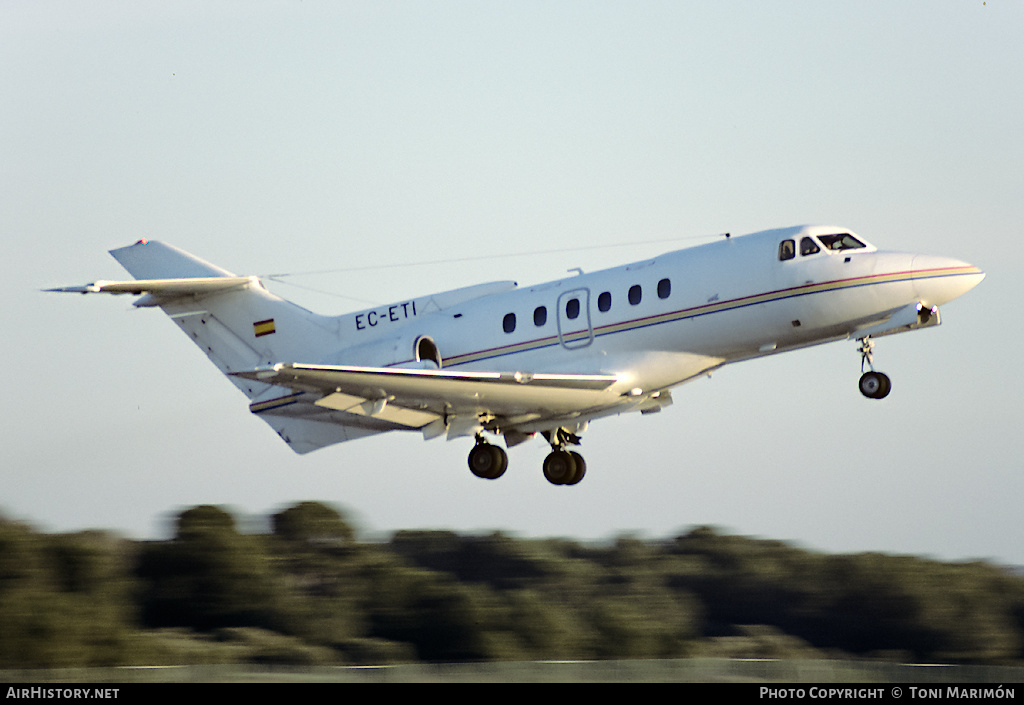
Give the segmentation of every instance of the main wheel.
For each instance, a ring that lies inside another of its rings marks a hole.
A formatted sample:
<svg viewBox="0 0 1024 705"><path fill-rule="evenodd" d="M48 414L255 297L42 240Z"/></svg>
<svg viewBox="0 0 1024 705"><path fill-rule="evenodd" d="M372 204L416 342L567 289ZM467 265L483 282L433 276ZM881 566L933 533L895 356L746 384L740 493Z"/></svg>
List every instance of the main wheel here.
<svg viewBox="0 0 1024 705"><path fill-rule="evenodd" d="M868 398L877 399L881 399L888 395L891 390L891 382L887 375L877 372L871 371L862 375L859 382L859 387L862 394Z"/></svg>
<svg viewBox="0 0 1024 705"><path fill-rule="evenodd" d="M507 455L502 448L486 443L478 443L470 452L468 459L469 467L475 476L487 479L496 479L502 475L507 468Z"/></svg>
<svg viewBox="0 0 1024 705"><path fill-rule="evenodd" d="M565 482L566 485L574 485L579 483L584 477L586 470L586 463L583 457L577 452L570 451L569 453L573 458L575 466L575 470L571 479Z"/></svg>
<svg viewBox="0 0 1024 705"><path fill-rule="evenodd" d="M574 479L576 472L576 462L572 454L563 450L557 450L549 454L545 459L543 465L543 471L547 480L553 484L559 485L568 484Z"/></svg>

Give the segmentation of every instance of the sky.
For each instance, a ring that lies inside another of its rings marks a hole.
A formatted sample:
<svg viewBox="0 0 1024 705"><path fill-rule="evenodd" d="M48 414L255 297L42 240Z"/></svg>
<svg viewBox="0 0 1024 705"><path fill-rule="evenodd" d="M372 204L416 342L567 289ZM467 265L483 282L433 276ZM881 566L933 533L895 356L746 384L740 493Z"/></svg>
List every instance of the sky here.
<svg viewBox="0 0 1024 705"><path fill-rule="evenodd" d="M1024 166L1024 4L1013 0L939 0L867 2L502 2L186 1L163 3L0 0L0 306L7 391L0 412L0 513L48 532L106 528L133 538L166 538L175 513L198 504L222 504L255 531L268 515L302 500L322 500L340 507L366 538L425 528L590 540L673 537L699 524L829 552L879 552L1024 565L1020 502L1024 492L1024 378L1017 360L1024 341L1015 308L1023 278ZM860 397L857 342L841 342L735 365L674 391L675 405L654 416L626 415L594 422L582 439L588 474L577 487L552 487L539 470L548 445L538 439L511 449L508 473L494 483L474 478L465 464L472 439L424 441L417 433L384 434L297 456L247 409L247 401L157 309L135 310L129 297L84 297L40 292L45 288L127 277L107 251L146 238L166 241L239 274L294 274L268 283L274 292L328 315L499 278L532 284L562 277L573 266L589 271L741 233L802 223L841 224L881 248L953 256L986 270L984 283L942 309L943 326L878 340L874 364L893 380L893 392L881 403Z"/></svg>

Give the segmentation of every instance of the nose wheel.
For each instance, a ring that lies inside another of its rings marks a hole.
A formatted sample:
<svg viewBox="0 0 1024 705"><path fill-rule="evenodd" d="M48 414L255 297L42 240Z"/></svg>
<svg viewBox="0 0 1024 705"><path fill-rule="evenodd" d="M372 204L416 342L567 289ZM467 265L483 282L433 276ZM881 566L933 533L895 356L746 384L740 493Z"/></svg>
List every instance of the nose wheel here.
<svg viewBox="0 0 1024 705"><path fill-rule="evenodd" d="M862 394L866 397L874 399L881 399L887 396L891 390L891 383L889 377L883 373L873 371L869 371L861 376L859 383L859 387Z"/></svg>
<svg viewBox="0 0 1024 705"><path fill-rule="evenodd" d="M862 374L859 381L859 389L865 397L873 399L881 399L887 396L891 390L891 381L887 375L873 370L873 354L874 342L869 336L861 339L861 346L858 351L863 355L861 364ZM864 365L867 364L869 371L864 373Z"/></svg>

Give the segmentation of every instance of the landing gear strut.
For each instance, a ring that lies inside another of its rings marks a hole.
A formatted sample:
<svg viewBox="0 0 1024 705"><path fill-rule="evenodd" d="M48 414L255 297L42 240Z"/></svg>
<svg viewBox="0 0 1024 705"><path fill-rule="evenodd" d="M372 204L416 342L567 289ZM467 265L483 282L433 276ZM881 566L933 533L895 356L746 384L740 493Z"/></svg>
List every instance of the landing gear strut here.
<svg viewBox="0 0 1024 705"><path fill-rule="evenodd" d="M861 346L858 351L863 355L861 364L862 374L859 381L859 388L863 396L874 399L881 399L887 396L891 390L891 382L888 376L883 373L874 371L873 366L873 354L874 342L869 336L861 339ZM867 363L870 371L864 372L864 364Z"/></svg>
<svg viewBox="0 0 1024 705"><path fill-rule="evenodd" d="M488 443L478 435L476 444L470 452L468 459L469 466L474 475L486 479L497 479L507 470L508 460L506 452L500 447Z"/></svg>

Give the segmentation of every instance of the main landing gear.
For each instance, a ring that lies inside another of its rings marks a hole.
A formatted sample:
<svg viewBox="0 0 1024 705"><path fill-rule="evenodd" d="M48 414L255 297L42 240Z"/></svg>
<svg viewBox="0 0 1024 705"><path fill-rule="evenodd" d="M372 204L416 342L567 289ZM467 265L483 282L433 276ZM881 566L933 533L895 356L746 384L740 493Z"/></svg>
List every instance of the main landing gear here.
<svg viewBox="0 0 1024 705"><path fill-rule="evenodd" d="M584 477L586 470L586 464L582 456L578 452L564 450L567 445L579 445L581 441L577 434L569 432L564 428L560 428L554 431L543 432L544 437L551 445L552 451L545 459L543 463L543 473L548 481L556 485L574 485L579 483Z"/></svg>
<svg viewBox="0 0 1024 705"><path fill-rule="evenodd" d="M586 464L580 453L565 450L565 445L578 445L580 441L579 437L562 429L552 432L545 432L544 436L552 446L552 452L544 459L543 470L546 479L554 485L575 485L583 479L586 471ZM508 457L504 449L489 443L479 434L476 444L470 452L468 458L468 465L473 474L484 479L496 479L504 474L508 464Z"/></svg>
<svg viewBox="0 0 1024 705"><path fill-rule="evenodd" d="M485 441L482 436L477 436L477 443L471 451L468 458L468 465L475 476L487 479L497 479L507 470L508 461L507 453L501 448Z"/></svg>
<svg viewBox="0 0 1024 705"><path fill-rule="evenodd" d="M579 453L562 449L555 449L545 459L543 465L543 471L546 479L554 485L575 485L583 479L586 471L586 464L583 458Z"/></svg>
<svg viewBox="0 0 1024 705"><path fill-rule="evenodd" d="M859 388L863 396L874 399L881 399L887 396L891 390L891 382L888 376L883 373L875 371L872 364L874 343L868 336L860 340L861 344L859 351L862 355L862 374L859 381ZM863 372L866 362L871 371Z"/></svg>

